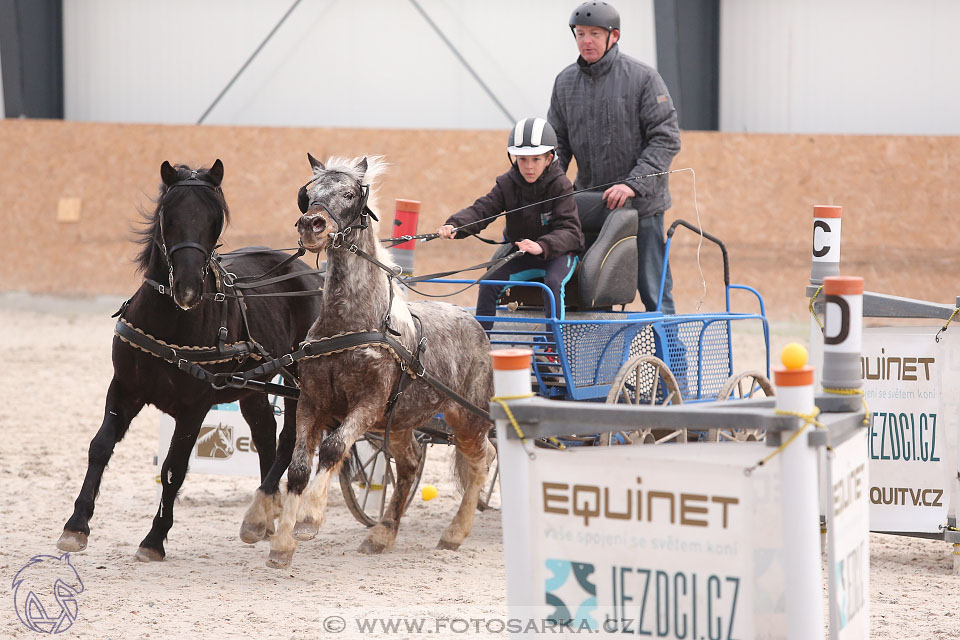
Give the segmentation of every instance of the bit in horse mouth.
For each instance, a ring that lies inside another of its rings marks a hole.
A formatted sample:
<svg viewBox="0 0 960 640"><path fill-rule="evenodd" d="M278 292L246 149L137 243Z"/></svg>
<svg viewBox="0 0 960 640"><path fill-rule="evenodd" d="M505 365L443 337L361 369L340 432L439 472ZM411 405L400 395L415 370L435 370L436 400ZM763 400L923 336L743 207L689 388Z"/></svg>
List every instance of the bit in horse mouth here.
<svg viewBox="0 0 960 640"><path fill-rule="evenodd" d="M325 239L315 243L309 243L301 239L301 243L304 248L309 251L317 253L321 251L325 248L326 244L326 237Z"/></svg>

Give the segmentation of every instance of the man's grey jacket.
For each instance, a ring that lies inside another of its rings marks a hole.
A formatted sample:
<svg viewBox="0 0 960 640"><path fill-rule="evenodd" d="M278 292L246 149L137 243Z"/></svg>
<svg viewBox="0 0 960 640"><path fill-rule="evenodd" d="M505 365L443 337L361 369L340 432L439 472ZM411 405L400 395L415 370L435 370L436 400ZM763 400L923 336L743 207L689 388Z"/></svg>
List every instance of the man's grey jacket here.
<svg viewBox="0 0 960 640"><path fill-rule="evenodd" d="M590 66L581 58L560 72L555 80L548 117L558 136L558 159L563 169L567 170L572 157L576 157L578 172L574 186L578 190L637 176L669 170L672 159L679 152L681 144L676 111L664 81L652 67L620 52L617 43L598 61ZM637 195L632 204L643 218L664 211L671 205L667 176L625 182Z"/></svg>

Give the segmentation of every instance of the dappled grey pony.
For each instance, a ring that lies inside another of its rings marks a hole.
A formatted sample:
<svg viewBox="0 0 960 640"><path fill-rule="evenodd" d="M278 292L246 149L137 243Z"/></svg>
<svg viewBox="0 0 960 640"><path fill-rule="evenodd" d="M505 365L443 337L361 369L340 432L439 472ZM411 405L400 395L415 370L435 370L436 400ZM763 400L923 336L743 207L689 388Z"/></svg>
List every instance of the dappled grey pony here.
<svg viewBox="0 0 960 640"><path fill-rule="evenodd" d="M470 532L479 494L494 449L487 439L490 423L418 377L410 377L410 367L402 370L395 352L381 343L360 346L300 361L301 391L296 420L296 442L288 476L288 490L267 565L280 568L290 564L298 541L314 538L324 519L329 481L358 439L369 430L383 431L388 420L387 402L395 396L401 376L407 383L396 404L388 436L390 453L396 459L397 476L392 499L382 518L359 547L362 553L379 553L393 546L419 458L413 432L441 411L454 434L456 449L456 471L464 492L458 511L440 538L438 548L456 550ZM349 161L332 159L325 165L309 155L315 177L299 197L304 214L297 224L304 247L313 252L327 251L327 269L321 314L308 333L307 342L358 332L387 332L414 354L425 337L421 372L442 382L475 406L486 408L492 395L492 375L487 337L471 313L442 302L404 302L384 269L358 254L366 254L390 269L395 265L377 239L378 226L367 198L370 187L385 165L378 156ZM318 472L308 488L311 462L319 448ZM259 493L246 517L255 518L259 512ZM244 526L262 526L260 522L245 521Z"/></svg>

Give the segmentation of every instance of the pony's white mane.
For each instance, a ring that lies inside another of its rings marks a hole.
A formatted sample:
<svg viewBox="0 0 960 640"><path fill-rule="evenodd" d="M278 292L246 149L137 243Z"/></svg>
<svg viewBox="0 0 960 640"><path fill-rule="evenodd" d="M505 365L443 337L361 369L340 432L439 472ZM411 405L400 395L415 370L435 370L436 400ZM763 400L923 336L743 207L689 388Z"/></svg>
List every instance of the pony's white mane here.
<svg viewBox="0 0 960 640"><path fill-rule="evenodd" d="M369 196L367 202L368 208L374 212L377 217L381 217L378 194L380 176L386 172L388 165L383 156L377 155L369 155L352 158L336 157L329 157L325 165L327 171L333 171L342 173L365 185L369 185ZM391 315L395 321L408 325L413 331L413 321L402 295L402 291L399 285L394 284L394 296ZM380 223L372 218L369 221L369 228L375 240L374 257L382 263L392 268L398 267L392 256L379 241ZM356 166L366 157L367 169L362 175Z"/></svg>

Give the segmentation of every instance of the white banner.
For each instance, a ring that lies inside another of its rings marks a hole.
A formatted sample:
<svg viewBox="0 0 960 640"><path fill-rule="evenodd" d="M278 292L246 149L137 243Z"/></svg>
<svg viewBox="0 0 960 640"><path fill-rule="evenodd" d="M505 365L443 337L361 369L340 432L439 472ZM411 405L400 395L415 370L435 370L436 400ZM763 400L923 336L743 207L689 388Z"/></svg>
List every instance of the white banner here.
<svg viewBox="0 0 960 640"><path fill-rule="evenodd" d="M862 429L828 453L828 484L830 491L827 514L828 530L828 573L830 608L830 640L867 640L869 636L869 468L867 456L868 432Z"/></svg>
<svg viewBox="0 0 960 640"><path fill-rule="evenodd" d="M956 450L960 385L957 373L958 360L954 355L956 341L950 333L944 333L939 344L933 339L939 327L886 327L864 329L861 368L866 403L873 414L866 445L870 461L870 530L939 533L940 527L946 524L952 496L957 485L957 461Z"/></svg>
<svg viewBox="0 0 960 640"><path fill-rule="evenodd" d="M189 472L225 475L260 477L259 456L248 426L240 412L239 403L234 403L214 405L204 419L197 440L189 459ZM162 414L158 428L157 466L159 471L166 456L174 433L175 422L169 415ZM277 434L282 426L282 401L275 396L269 396L277 424Z"/></svg>
<svg viewBox="0 0 960 640"><path fill-rule="evenodd" d="M519 526L529 526L530 541L523 570L508 565L508 581L529 572L533 589L525 591L532 602L511 602L511 608L533 606L544 619L568 623L572 629L663 638L785 638L784 619L785 606L779 507L779 466L776 458L749 476L745 470L771 451L760 443L723 446L723 462L717 461L718 445L705 443L679 446L629 446L562 451L536 450L536 459L529 462L529 508L524 510L526 522L508 521L507 493L504 497L505 536L511 536Z"/></svg>

